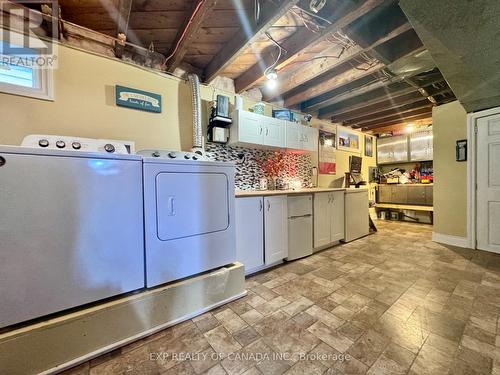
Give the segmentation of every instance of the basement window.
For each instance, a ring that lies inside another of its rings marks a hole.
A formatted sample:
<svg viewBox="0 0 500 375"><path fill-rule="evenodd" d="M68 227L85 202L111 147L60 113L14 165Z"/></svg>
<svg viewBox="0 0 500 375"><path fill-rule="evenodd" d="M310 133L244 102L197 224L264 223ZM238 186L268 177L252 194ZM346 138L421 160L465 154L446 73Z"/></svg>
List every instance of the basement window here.
<svg viewBox="0 0 500 375"><path fill-rule="evenodd" d="M23 96L47 100L53 100L53 78L52 69L42 68L36 66L36 64L30 64L30 62L39 57L38 53L32 49L23 48L17 45L8 44L0 39L0 92L10 94ZM17 50L22 50L23 54L15 55L9 52L14 48Z"/></svg>

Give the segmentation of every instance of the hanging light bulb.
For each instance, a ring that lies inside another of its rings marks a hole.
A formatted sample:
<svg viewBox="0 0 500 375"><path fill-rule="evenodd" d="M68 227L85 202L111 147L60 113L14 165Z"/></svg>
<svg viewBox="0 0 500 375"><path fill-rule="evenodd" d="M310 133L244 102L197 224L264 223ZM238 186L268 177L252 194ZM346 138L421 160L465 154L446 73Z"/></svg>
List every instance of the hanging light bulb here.
<svg viewBox="0 0 500 375"><path fill-rule="evenodd" d="M270 69L266 74L267 81L266 85L268 89L272 90L276 88L277 86L277 81L278 75L276 69Z"/></svg>

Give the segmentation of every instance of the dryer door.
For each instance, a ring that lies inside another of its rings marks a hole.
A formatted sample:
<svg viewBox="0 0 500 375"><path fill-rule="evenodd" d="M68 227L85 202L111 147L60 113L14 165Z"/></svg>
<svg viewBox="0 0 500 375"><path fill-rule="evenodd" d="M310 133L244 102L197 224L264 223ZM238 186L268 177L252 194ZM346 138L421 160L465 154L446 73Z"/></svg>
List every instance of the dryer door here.
<svg viewBox="0 0 500 375"><path fill-rule="evenodd" d="M160 240L165 241L211 233L227 230L229 223L229 206L228 187L229 183L227 175L220 173L207 173L197 172L193 173L165 172L156 176L157 225L157 235Z"/></svg>

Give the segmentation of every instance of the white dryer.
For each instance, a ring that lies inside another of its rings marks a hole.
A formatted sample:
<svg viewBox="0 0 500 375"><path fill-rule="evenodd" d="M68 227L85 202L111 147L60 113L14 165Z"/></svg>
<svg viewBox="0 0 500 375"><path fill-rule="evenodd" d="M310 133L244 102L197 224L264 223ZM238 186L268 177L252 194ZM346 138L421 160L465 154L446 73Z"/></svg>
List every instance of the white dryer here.
<svg viewBox="0 0 500 375"><path fill-rule="evenodd" d="M234 206L234 180L235 168L233 163L216 162L208 160L198 154L192 153L147 150L139 152L143 157L146 263L146 282L149 287L191 276L229 264L236 261Z"/></svg>
<svg viewBox="0 0 500 375"><path fill-rule="evenodd" d="M142 172L141 157L128 154L125 144L112 141L53 136L29 136L23 143L24 147L0 146L0 328L145 287L144 262Z"/></svg>

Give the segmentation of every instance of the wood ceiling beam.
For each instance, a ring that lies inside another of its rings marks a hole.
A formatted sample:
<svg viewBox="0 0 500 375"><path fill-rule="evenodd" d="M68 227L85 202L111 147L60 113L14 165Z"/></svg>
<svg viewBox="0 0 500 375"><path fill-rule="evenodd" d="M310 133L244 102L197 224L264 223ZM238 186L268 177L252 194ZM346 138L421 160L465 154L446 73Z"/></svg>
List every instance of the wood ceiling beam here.
<svg viewBox="0 0 500 375"><path fill-rule="evenodd" d="M170 52L169 53L166 62L166 70L171 73L181 64L183 59L187 52L189 45L194 41L203 22L213 10L218 0L194 0L193 7L190 13L186 18L182 26L179 30L175 41Z"/></svg>
<svg viewBox="0 0 500 375"><path fill-rule="evenodd" d="M401 116L403 117L407 114L413 113L418 110L427 109L431 108L435 105L424 99L425 101L416 102L411 105L406 109L401 108L398 110L385 111L385 114L373 115L366 116L357 120L350 121L349 124L354 128L363 128L364 124L369 123L376 121L390 119L396 116Z"/></svg>
<svg viewBox="0 0 500 375"><path fill-rule="evenodd" d="M319 111L318 116L321 119L331 118L329 117L336 118L345 115L351 114L354 112L361 111L365 108L395 100L402 97L407 99L411 97L416 98L421 98L422 96L412 87L407 87L393 92L385 93L382 95L372 99L358 102L349 106L341 106L343 107L336 106L333 108L330 106L323 108Z"/></svg>
<svg viewBox="0 0 500 375"><path fill-rule="evenodd" d="M430 115L432 112L432 108L424 108L422 109L418 109L403 115L397 115L380 120L364 123L361 129L364 130L368 130L378 126L383 126L390 125L394 123L409 121L412 119L423 118Z"/></svg>
<svg viewBox="0 0 500 375"><path fill-rule="evenodd" d="M351 122L358 121L360 117L375 115L386 110L395 110L402 107L411 105L417 102L427 101L428 98L418 95L416 91L415 91L401 97L390 99L386 99L383 103L367 106L360 110L357 110L339 115L335 114L332 118L334 122ZM442 90L449 90L446 88Z"/></svg>
<svg viewBox="0 0 500 375"><path fill-rule="evenodd" d="M225 45L214 57L206 68L204 74L205 82L209 83L222 72L244 51L253 43L258 39L274 24L294 6L301 0L292 0L290 1L282 0L277 7L273 2L267 1L261 5L261 18L257 24L253 16L241 15L242 19L242 25L248 21L250 25L242 27L235 36L228 41Z"/></svg>
<svg viewBox="0 0 500 375"><path fill-rule="evenodd" d="M120 34L127 36L130 15L132 7L132 0L118 0L117 15L117 27L116 36L118 39ZM121 58L123 54L125 46L125 39L122 43L115 41L115 50L114 52L116 57Z"/></svg>
<svg viewBox="0 0 500 375"><path fill-rule="evenodd" d="M349 12L336 21L326 27L319 33L314 33L305 28L298 31L284 41L283 40L282 46L286 51L277 62L277 66L281 66L285 65L294 59L302 51L313 46L327 38L331 34L336 32L385 2L385 0L367 0L360 6L354 10ZM265 68L271 65L276 59L274 51L270 51L262 55L259 62L255 64L242 74L235 79L235 87L237 92L243 91L249 88L262 78Z"/></svg>
<svg viewBox="0 0 500 375"><path fill-rule="evenodd" d="M339 103L346 99L339 100L335 103L326 107L320 108L318 117L323 119L326 118L333 117L334 121L348 121L363 114L369 113L372 109L374 105L380 104L380 106L386 105L393 106L399 106L411 103L422 98L422 93L416 94L419 88L413 87L414 86L396 90L390 90L389 84L394 83L393 81L386 81L388 85L384 85L388 91L379 97L368 100L360 100L360 102L349 106L339 106ZM434 79L426 83L424 88L439 82L441 82L445 79L441 76ZM351 98L360 96L366 93L363 89L359 89L359 95L352 96ZM431 95L436 95L450 89L447 86L445 91L440 90Z"/></svg>
<svg viewBox="0 0 500 375"><path fill-rule="evenodd" d="M285 102L285 107L292 107L304 101L304 99L318 96L324 93L338 88L358 79L359 79L378 72L386 66L381 63L377 63L366 70L353 67L352 69L347 70L328 79L322 81L318 83L310 82L307 88L290 96L285 97L284 104Z"/></svg>
<svg viewBox="0 0 500 375"><path fill-rule="evenodd" d="M399 119L391 121L385 122L360 129L357 130L366 131L370 131L379 128L385 128L389 126L402 124L400 125L402 125L406 123L424 119L429 119L432 124L432 112L429 112L424 114L406 117L403 119Z"/></svg>
<svg viewBox="0 0 500 375"><path fill-rule="evenodd" d="M266 97L266 100L271 100L276 98L309 81L327 73L333 69L348 61L364 52L370 51L374 48L394 38L411 29L411 26L408 22L398 27L379 39L367 48L363 48L357 45L346 50L338 58L330 56L327 50L313 57L313 60L307 62L290 72L280 77L280 84L275 93L271 96ZM322 58L323 55L327 57Z"/></svg>

